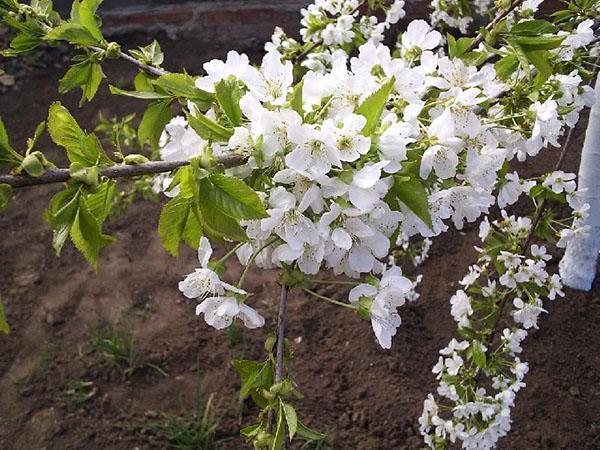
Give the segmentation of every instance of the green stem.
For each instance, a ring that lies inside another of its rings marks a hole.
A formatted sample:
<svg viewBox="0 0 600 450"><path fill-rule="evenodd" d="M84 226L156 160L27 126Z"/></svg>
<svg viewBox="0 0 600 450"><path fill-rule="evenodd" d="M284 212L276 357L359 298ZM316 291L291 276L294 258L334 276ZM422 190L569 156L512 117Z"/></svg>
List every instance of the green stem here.
<svg viewBox="0 0 600 450"><path fill-rule="evenodd" d="M254 262L257 256L265 249L272 244L278 241L280 238L276 236L270 239L254 253L253 253L244 269L238 282L237 287L241 289L243 285L246 276Z"/></svg>
<svg viewBox="0 0 600 450"><path fill-rule="evenodd" d="M223 263L230 257L240 248L246 243L244 243L242 242L235 246L221 258L218 261L219 265Z"/></svg>
<svg viewBox="0 0 600 450"><path fill-rule="evenodd" d="M341 302L319 294L305 287L301 288L306 292L321 300L323 300L335 305L340 306L354 310L358 308L353 305Z"/></svg>
<svg viewBox="0 0 600 450"><path fill-rule="evenodd" d="M311 283L321 284L342 285L348 285L355 286L361 283L359 282L347 280L327 280L309 279L311 280L307 280Z"/></svg>

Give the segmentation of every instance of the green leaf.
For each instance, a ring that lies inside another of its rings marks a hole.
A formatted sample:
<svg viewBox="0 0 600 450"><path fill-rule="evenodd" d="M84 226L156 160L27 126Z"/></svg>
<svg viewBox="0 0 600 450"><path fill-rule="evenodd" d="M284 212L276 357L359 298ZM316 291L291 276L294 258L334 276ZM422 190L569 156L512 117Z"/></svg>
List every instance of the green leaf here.
<svg viewBox="0 0 600 450"><path fill-rule="evenodd" d="M297 428L297 436L308 441L323 441L326 437L326 435L315 431L305 426L302 422L298 421Z"/></svg>
<svg viewBox="0 0 600 450"><path fill-rule="evenodd" d="M12 331L11 330L6 320L4 308L3 303L1 297L0 299L0 332L5 333L3 334L8 334Z"/></svg>
<svg viewBox="0 0 600 450"><path fill-rule="evenodd" d="M45 172L45 168L39 158L35 154L30 154L25 157L21 164L22 170L26 172L29 176L34 177L39 177Z"/></svg>
<svg viewBox="0 0 600 450"><path fill-rule="evenodd" d="M269 387L273 380L273 372L270 362L265 362L261 363L249 360L234 360L233 364L239 375L242 382L242 385L240 391L240 397L243 398L247 396L252 390L262 387Z"/></svg>
<svg viewBox="0 0 600 450"><path fill-rule="evenodd" d="M154 66L159 66L163 63L164 59L164 55L158 42L155 39L152 43L147 46L141 47L135 50L131 50L130 54L139 60L146 64Z"/></svg>
<svg viewBox="0 0 600 450"><path fill-rule="evenodd" d="M12 167L19 166L23 158L20 154L15 151L10 145L8 135L6 130L4 124L0 118L0 165L7 165Z"/></svg>
<svg viewBox="0 0 600 450"><path fill-rule="evenodd" d="M298 421L296 412L292 405L282 402L281 403L283 408L283 412L284 412L288 430L289 435L290 442L296 433L298 425Z"/></svg>
<svg viewBox="0 0 600 450"><path fill-rule="evenodd" d="M449 54L450 58L457 58L463 56L471 44L473 40L472 38L463 37L456 40L451 34L447 33L448 42L449 50Z"/></svg>
<svg viewBox="0 0 600 450"><path fill-rule="evenodd" d="M76 121L66 108L59 102L54 102L49 109L48 122L48 130L54 143L66 149L79 147L81 141L85 134Z"/></svg>
<svg viewBox="0 0 600 450"><path fill-rule="evenodd" d="M188 215L188 219L186 223L183 235L183 240L190 248L195 249L199 248L199 243L201 238L203 234L203 230L201 225L196 215L192 212L192 213Z"/></svg>
<svg viewBox="0 0 600 450"><path fill-rule="evenodd" d="M524 50L517 42L510 40L508 42L519 62L520 67L524 70L528 78L531 78L531 72L530 63Z"/></svg>
<svg viewBox="0 0 600 450"><path fill-rule="evenodd" d="M302 117L304 117L303 102L303 85L304 81L302 80L294 86L292 95L291 104L291 108L295 111Z"/></svg>
<svg viewBox="0 0 600 450"><path fill-rule="evenodd" d="M59 82L59 93L64 94L72 90L77 87L81 87L83 95L82 99L92 100L97 92L102 80L105 76L100 65L86 60L72 66L65 75Z"/></svg>
<svg viewBox="0 0 600 450"><path fill-rule="evenodd" d="M263 204L255 191L246 185L241 179L231 176L219 174L214 174L209 176L212 186L208 194L211 201L217 208L225 214L235 219L242 220L260 219L268 216Z"/></svg>
<svg viewBox="0 0 600 450"><path fill-rule="evenodd" d="M1 51L0 53L4 56L9 57L13 57L22 54L27 53L36 48L42 43L42 39L43 35L31 34L24 32L19 32L10 43L10 48Z"/></svg>
<svg viewBox="0 0 600 450"><path fill-rule="evenodd" d="M164 207L161 212L159 220L159 235L162 244L165 249L174 256L178 256L180 243L183 239L189 217L193 215L192 208L195 200L179 196L170 200Z"/></svg>
<svg viewBox="0 0 600 450"><path fill-rule="evenodd" d="M87 204L92 215L97 218L100 223L104 222L109 215L114 204L113 202L116 191L116 181L112 180L108 180L100 184L99 188L96 192L87 195L86 200Z"/></svg>
<svg viewBox="0 0 600 450"><path fill-rule="evenodd" d="M112 94L117 95L131 97L139 99L149 100L162 99L170 99L171 97L170 95L157 92L149 91L126 91L118 88L110 84L109 90Z"/></svg>
<svg viewBox="0 0 600 450"><path fill-rule="evenodd" d="M46 34L44 40L50 41L63 40L75 45L90 46L97 45L100 40L98 39L83 25L70 22L64 22L56 27Z"/></svg>
<svg viewBox="0 0 600 450"><path fill-rule="evenodd" d="M280 402L277 414L276 420L277 420L274 432L274 436L273 441L271 445L270 450L282 450L284 445L285 437L285 428L284 423L285 425L282 403Z"/></svg>
<svg viewBox="0 0 600 450"><path fill-rule="evenodd" d="M140 70L134 79L134 86L137 91L154 91L154 87L151 82L151 80L148 75L144 72Z"/></svg>
<svg viewBox="0 0 600 450"><path fill-rule="evenodd" d="M104 40L102 34L95 16L95 11L99 2L90 1L86 0L82 0L80 5L79 12L79 20L80 24L84 26L97 41L101 41Z"/></svg>
<svg viewBox="0 0 600 450"><path fill-rule="evenodd" d="M11 200L13 195L13 191L11 186L7 184L0 184L0 212L7 208Z"/></svg>
<svg viewBox="0 0 600 450"><path fill-rule="evenodd" d="M223 79L215 85L215 96L221 108L233 126L240 126L242 123L242 112L240 106L240 100L243 93L237 81L232 78L227 79Z"/></svg>
<svg viewBox="0 0 600 450"><path fill-rule="evenodd" d="M71 238L75 246L92 266L96 270L97 270L100 251L106 246L114 241L113 237L103 234L98 219L93 216L88 206L86 201L83 197L79 197L79 201L77 214L70 231Z"/></svg>
<svg viewBox="0 0 600 450"><path fill-rule="evenodd" d="M521 21L514 25L510 30L510 34L514 35L529 36L538 36L544 34L553 34L559 31L557 27L551 23L545 20L536 19L536 20Z"/></svg>
<svg viewBox="0 0 600 450"><path fill-rule="evenodd" d="M427 192L423 184L416 178L411 178L396 176L394 176L394 184L389 194L391 194L405 205L431 229L433 226L429 211L428 196Z"/></svg>
<svg viewBox="0 0 600 450"><path fill-rule="evenodd" d="M519 65L519 59L513 54L509 54L498 61L495 65L495 70L499 77L503 80L508 80L513 73L518 69Z"/></svg>
<svg viewBox="0 0 600 450"><path fill-rule="evenodd" d="M56 194L52 199L47 210L45 212L44 217L46 221L51 227L53 231L53 238L52 245L57 255L59 256L69 236L70 231L77 214L80 194L79 189L71 187Z"/></svg>
<svg viewBox="0 0 600 450"><path fill-rule="evenodd" d="M378 123L384 108L388 100L393 87L395 83L395 78L393 77L385 83L375 92L365 99L365 101L358 106L355 112L358 114L363 115L367 120L366 124L361 133L366 136L370 136L373 132Z"/></svg>
<svg viewBox="0 0 600 450"><path fill-rule="evenodd" d="M525 53L528 59L536 68L538 72L538 76L536 78L536 82L540 85L544 83L553 73L553 69L552 65L550 61L550 53L546 50L529 51L525 50Z"/></svg>
<svg viewBox="0 0 600 450"><path fill-rule="evenodd" d="M512 43L516 43L524 49L529 51L536 50L548 50L556 48L560 46L562 42L565 38L565 36L514 36L507 40Z"/></svg>
<svg viewBox="0 0 600 450"><path fill-rule="evenodd" d="M52 104L49 110L48 121L48 130L54 143L64 148L67 152L67 156L72 163L78 163L87 167L97 165L113 165L114 163L105 153L98 138L92 133L87 135L79 126L74 118L65 107L58 102Z"/></svg>
<svg viewBox="0 0 600 450"><path fill-rule="evenodd" d="M246 427L240 430L240 434L246 441L250 441L254 439L259 432L261 428L261 424L257 423Z"/></svg>
<svg viewBox="0 0 600 450"><path fill-rule="evenodd" d="M153 150L158 149L159 140L164 128L172 118L172 112L170 106L170 101L159 101L149 105L146 109L143 116L138 129L138 136L140 143L149 142Z"/></svg>
<svg viewBox="0 0 600 450"><path fill-rule="evenodd" d="M202 113L191 114L186 112L186 116L189 124L199 136L206 140L227 142L232 135L235 132L230 128L226 128L203 115Z"/></svg>
<svg viewBox="0 0 600 450"><path fill-rule="evenodd" d="M487 365L487 361L485 352L484 352L480 342L478 341L471 341L471 355L473 360L478 367L485 369Z"/></svg>
<svg viewBox="0 0 600 450"><path fill-rule="evenodd" d="M156 86L158 86L164 89L169 93L175 96L180 97L194 101L207 102L212 102L213 98L213 95L200 89L195 86L195 81L193 77L187 74L177 73L170 73L161 76L154 82Z"/></svg>

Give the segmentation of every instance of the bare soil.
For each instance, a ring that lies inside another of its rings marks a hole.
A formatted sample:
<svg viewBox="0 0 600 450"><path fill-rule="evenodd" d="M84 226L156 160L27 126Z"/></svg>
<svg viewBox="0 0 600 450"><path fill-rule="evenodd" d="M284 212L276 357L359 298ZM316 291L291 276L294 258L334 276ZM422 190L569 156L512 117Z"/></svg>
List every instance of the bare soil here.
<svg viewBox="0 0 600 450"><path fill-rule="evenodd" d="M256 412L249 403L240 405L237 398L238 378L229 361L238 357L261 358L264 338L275 326L279 290L274 271L255 271L248 281L248 290L256 294L255 306L268 318L265 329L244 332L241 343L211 328L194 315L194 304L183 299L176 284L198 264L194 251L187 249L175 260L161 248L156 231L160 205L140 200L105 230L119 240L102 254L99 272L95 273L71 246L58 258L51 249L51 232L42 220L42 212L58 186L20 190L10 208L0 216L0 290L13 333L0 338L0 449L139 449L167 447L166 443L149 444L143 424L165 413L175 414L192 410L199 372L203 399L213 394L219 413L218 448L231 449L245 448L237 430L252 423ZM297 292L291 294L288 332L295 354L289 370L306 397L298 402L298 413L311 427L329 432L328 446L338 449L415 449L421 447L417 421L424 397L436 387L432 369L438 352L457 331L449 313L449 299L475 255L476 225L461 231L452 231L434 241L431 258L415 272L424 274L420 300L401 309L403 323L389 352L377 346L368 322ZM566 298L546 303L549 313L542 318L539 330L528 339L523 359L529 361L531 369L514 411L514 430L500 443L500 449L600 449L600 342L597 325L600 321L600 287L597 283L590 294L567 290ZM56 95L57 81L65 71L67 62L48 66L41 61L37 66L10 66L19 73L14 86L0 94L0 111L16 147L21 145L43 118ZM161 366L168 374L167 378L148 366L126 378L106 365L92 346L95 327L102 323L113 323L131 330L145 362ZM77 111L78 93L60 97L88 130L95 126L99 110L110 116L143 111L144 101L120 99L116 102L104 86L95 102ZM170 41L161 36L171 70L186 67L191 73L198 73L204 60L225 55L227 49L197 48L193 41ZM78 406L65 393L72 381L93 381L98 394ZM539 172L552 166L559 152L549 149L526 169ZM129 80L134 71L119 62L109 64L107 74L111 80ZM583 136L579 133L565 167L576 171ZM150 36L127 36L126 46L148 42ZM234 263L227 265L227 278L236 279L241 269ZM339 288L322 291L343 300L347 293ZM58 150L50 152L56 162L66 162ZM256 58L260 49L246 49Z"/></svg>

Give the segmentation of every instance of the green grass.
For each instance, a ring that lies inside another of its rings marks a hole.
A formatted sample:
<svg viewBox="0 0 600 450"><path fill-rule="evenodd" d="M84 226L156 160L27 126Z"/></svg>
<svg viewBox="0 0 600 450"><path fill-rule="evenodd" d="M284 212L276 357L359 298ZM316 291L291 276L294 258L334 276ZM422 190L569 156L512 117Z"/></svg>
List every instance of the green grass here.
<svg viewBox="0 0 600 450"><path fill-rule="evenodd" d="M93 344L93 348L104 357L109 366L113 367L123 375L127 377L131 376L137 370L147 367L152 368L165 376L168 376L161 368L156 365L144 362L141 352L136 348L134 336L131 332L122 327L119 327L112 324L108 324L91 329L94 335Z"/></svg>
<svg viewBox="0 0 600 450"><path fill-rule="evenodd" d="M194 410L178 415L162 414L159 419L140 423L137 428L141 435L153 445L182 450L217 450L216 434L218 426L218 408L214 402L214 394L210 395L205 404L202 400L200 388L201 377L199 372L198 381L196 385Z"/></svg>
<svg viewBox="0 0 600 450"><path fill-rule="evenodd" d="M69 402L77 406L81 405L95 397L98 391L97 385L93 381L79 380L72 380L67 383L67 387L63 393L64 398Z"/></svg>

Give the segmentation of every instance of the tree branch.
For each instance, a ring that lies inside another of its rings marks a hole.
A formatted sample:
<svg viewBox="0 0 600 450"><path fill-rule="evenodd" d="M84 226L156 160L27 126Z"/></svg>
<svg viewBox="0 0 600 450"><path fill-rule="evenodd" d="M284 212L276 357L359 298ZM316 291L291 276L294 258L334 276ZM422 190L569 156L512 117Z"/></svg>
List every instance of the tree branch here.
<svg viewBox="0 0 600 450"><path fill-rule="evenodd" d="M134 165L120 165L102 168L100 170L100 176L113 179L122 178L129 178L138 176L170 172L177 168L188 165L190 161L152 161L147 163ZM33 177L26 175L0 175L0 184L7 184L14 188L19 188L31 186L67 182L71 177L69 169L61 168L57 169L48 169L39 177ZM242 165L247 159L237 154L232 154L217 158L217 162L228 168Z"/></svg>
<svg viewBox="0 0 600 450"><path fill-rule="evenodd" d="M499 12L493 20L486 27L486 31L489 32L493 30L498 23L511 13L525 1L523 0L515 0L508 9ZM475 38L467 49L466 51L467 53L472 51L478 47L480 43L484 41L485 37L484 33L480 32Z"/></svg>

